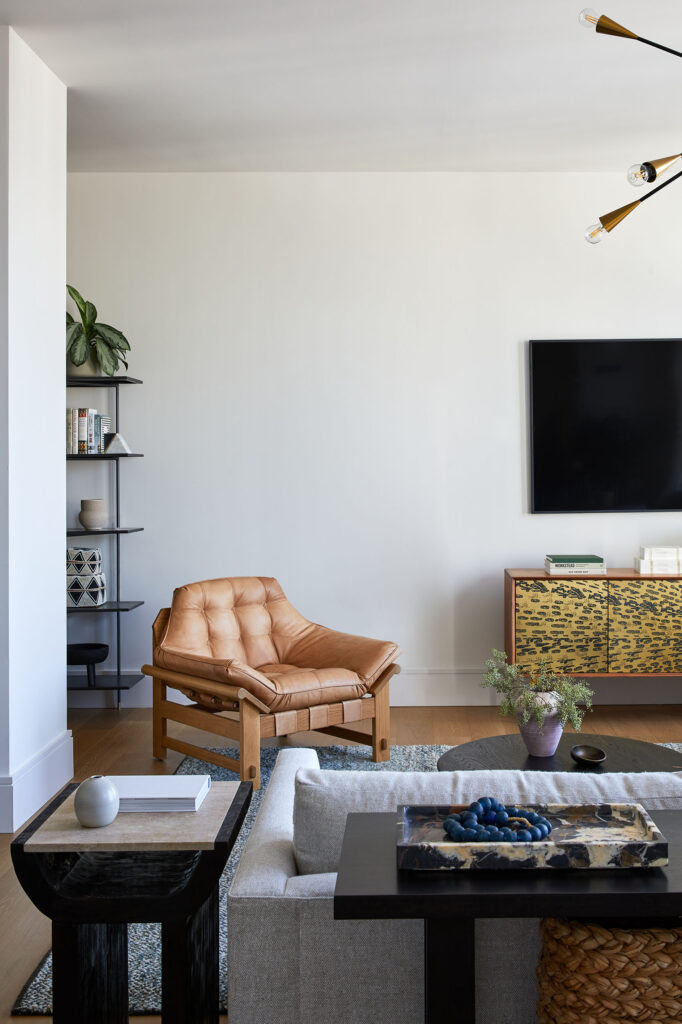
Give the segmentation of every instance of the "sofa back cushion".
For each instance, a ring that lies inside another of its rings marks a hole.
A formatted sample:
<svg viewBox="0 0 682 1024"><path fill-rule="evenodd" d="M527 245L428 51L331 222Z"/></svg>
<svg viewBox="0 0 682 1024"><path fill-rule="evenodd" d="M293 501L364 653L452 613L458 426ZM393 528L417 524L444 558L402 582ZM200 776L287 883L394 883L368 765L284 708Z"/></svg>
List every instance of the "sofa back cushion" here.
<svg viewBox="0 0 682 1024"><path fill-rule="evenodd" d="M296 773L294 808L294 852L299 874L315 874L337 871L347 814L351 812L374 812L395 811L402 804L467 804L480 796L491 795L505 802L526 803L570 803L639 802L649 810L682 808L682 773L614 773L594 774L566 772L479 771L457 772L376 772L334 771L303 768Z"/></svg>

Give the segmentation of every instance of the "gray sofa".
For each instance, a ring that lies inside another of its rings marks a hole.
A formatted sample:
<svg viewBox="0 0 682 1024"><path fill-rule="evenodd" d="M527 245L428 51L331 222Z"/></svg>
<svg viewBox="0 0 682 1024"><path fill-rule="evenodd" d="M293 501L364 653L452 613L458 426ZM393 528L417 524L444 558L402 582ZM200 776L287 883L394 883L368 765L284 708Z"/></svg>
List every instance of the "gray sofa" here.
<svg viewBox="0 0 682 1024"><path fill-rule="evenodd" d="M333 892L346 815L350 811L391 811L402 803L467 802L487 792L507 801L639 801L652 810L682 807L682 779L676 772L623 775L488 771L441 773L346 772L321 771L315 750L300 748L282 749L255 823L245 847L228 898L229 1024L364 1024L423 1024L423 927L420 921L334 921ZM536 920L490 920L476 922L477 982L477 1024L532 1024L536 1019L535 967L540 944Z"/></svg>

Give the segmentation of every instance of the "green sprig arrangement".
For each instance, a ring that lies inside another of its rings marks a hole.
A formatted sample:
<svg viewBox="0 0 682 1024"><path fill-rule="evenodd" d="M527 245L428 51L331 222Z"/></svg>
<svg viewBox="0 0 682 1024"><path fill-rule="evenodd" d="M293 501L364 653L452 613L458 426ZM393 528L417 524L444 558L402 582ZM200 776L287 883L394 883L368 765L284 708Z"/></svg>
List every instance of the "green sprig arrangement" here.
<svg viewBox="0 0 682 1024"><path fill-rule="evenodd" d="M491 657L485 661L486 672L481 686L495 689L502 698L499 707L500 714L517 716L521 724L526 724L533 718L541 732L548 711L555 711L563 727L569 722L576 731L580 730L584 714L592 708L593 691L584 680L575 680L563 674L557 674L550 669L545 662L541 662L537 670L527 673L515 664L508 664L506 652L493 649ZM555 699L549 703L544 695L550 694L556 695Z"/></svg>
<svg viewBox="0 0 682 1024"><path fill-rule="evenodd" d="M90 354L106 376L113 376L121 363L128 369L128 364L122 354L130 350L130 345L121 331L108 325L97 321L97 310L92 302L84 300L80 294L74 287L67 285L67 290L77 307L82 321L77 322L67 310L66 317L66 348L67 356L75 366L81 366Z"/></svg>

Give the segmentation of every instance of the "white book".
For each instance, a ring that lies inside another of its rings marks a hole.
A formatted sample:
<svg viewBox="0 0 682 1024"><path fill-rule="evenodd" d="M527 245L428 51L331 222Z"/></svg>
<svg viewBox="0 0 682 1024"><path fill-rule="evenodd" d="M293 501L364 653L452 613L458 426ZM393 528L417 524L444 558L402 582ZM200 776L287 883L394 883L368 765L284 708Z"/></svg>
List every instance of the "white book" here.
<svg viewBox="0 0 682 1024"><path fill-rule="evenodd" d="M72 444L72 412L71 408L66 408L66 454L69 455L73 453Z"/></svg>
<svg viewBox="0 0 682 1024"><path fill-rule="evenodd" d="M566 567L557 566L550 562L545 562L545 571L551 575L606 575L606 567L604 563L574 563L573 565Z"/></svg>
<svg viewBox="0 0 682 1024"><path fill-rule="evenodd" d="M663 560L659 559L655 560L649 559L635 559L635 568L642 574L680 574L680 562L671 559Z"/></svg>
<svg viewBox="0 0 682 1024"><path fill-rule="evenodd" d="M186 776L182 775L130 775L126 776L109 776L119 792L120 802L119 812L161 812L178 811L185 812L198 810L211 786L211 779L209 775Z"/></svg>
<svg viewBox="0 0 682 1024"><path fill-rule="evenodd" d="M640 558L646 560L679 560L681 555L681 549L675 546L647 547L640 547Z"/></svg>
<svg viewBox="0 0 682 1024"><path fill-rule="evenodd" d="M78 408L71 408L72 422L72 447L71 454L78 454L78 425L79 421L78 412Z"/></svg>
<svg viewBox="0 0 682 1024"><path fill-rule="evenodd" d="M606 570L605 566L598 567L590 566L584 568L576 567L563 569L552 566L546 566L546 571L549 575L568 576L606 575Z"/></svg>
<svg viewBox="0 0 682 1024"><path fill-rule="evenodd" d="M97 448L95 442L95 417L97 413L97 410L88 408L87 413L87 454L97 454Z"/></svg>

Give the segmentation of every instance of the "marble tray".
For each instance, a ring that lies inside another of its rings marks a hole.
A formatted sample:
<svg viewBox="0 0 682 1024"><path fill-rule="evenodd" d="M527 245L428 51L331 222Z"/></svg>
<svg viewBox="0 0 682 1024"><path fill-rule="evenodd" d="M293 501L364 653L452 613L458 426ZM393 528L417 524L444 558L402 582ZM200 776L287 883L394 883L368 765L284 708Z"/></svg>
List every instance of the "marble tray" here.
<svg viewBox="0 0 682 1024"><path fill-rule="evenodd" d="M448 839L441 824L449 814L465 809L460 805L403 806L398 809L397 838L397 864L399 869L433 870L474 869L561 869L648 868L665 866L668 862L668 843L644 808L638 804L568 805L561 804L528 804L526 809L535 811L549 820L554 828L546 840L530 843L461 843Z"/></svg>

